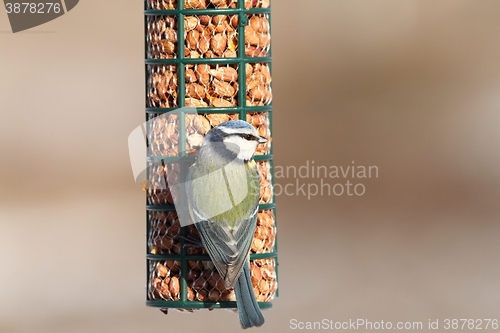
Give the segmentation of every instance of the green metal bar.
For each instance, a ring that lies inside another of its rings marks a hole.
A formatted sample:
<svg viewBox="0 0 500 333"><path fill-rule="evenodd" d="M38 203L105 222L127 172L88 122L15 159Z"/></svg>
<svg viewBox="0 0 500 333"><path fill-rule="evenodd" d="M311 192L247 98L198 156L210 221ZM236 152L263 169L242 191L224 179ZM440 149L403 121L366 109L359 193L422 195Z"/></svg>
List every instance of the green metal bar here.
<svg viewBox="0 0 500 333"><path fill-rule="evenodd" d="M160 155L156 156L149 156L147 157L147 161L152 162L159 162L163 161L166 163L174 163L183 161L187 160L190 161L194 161L196 157L190 156L181 157L173 156L167 156Z"/></svg>
<svg viewBox="0 0 500 333"><path fill-rule="evenodd" d="M278 280L279 275L278 271L279 265L279 260L277 255L274 260L275 260L275 264L276 282L278 287L277 288L275 293L275 297L279 297L279 278ZM274 252L277 253L278 249L278 233L276 232L275 238L274 241ZM274 226L276 229L277 232L277 223L278 219L277 218L276 210L277 209L273 208L274 218L275 216L275 222ZM274 185L274 176L273 178L273 187ZM273 194L274 196L274 191Z"/></svg>
<svg viewBox="0 0 500 333"><path fill-rule="evenodd" d="M242 61L238 56L234 58L187 58L182 60L182 63L187 64L238 64ZM171 64L177 64L180 62L179 59L173 58L175 59L162 59L148 58L144 60L146 64L154 65ZM272 57L253 57L251 58L246 58L245 61L250 62L270 62Z"/></svg>
<svg viewBox="0 0 500 333"><path fill-rule="evenodd" d="M200 308L209 308L213 309L218 308L236 308L236 302L232 301L220 302L210 302L188 301L184 302L180 301L174 301L152 300L146 301L146 305L151 307L166 308ZM272 303L268 302L258 302L259 307L263 309L268 309L272 308Z"/></svg>
<svg viewBox="0 0 500 333"><path fill-rule="evenodd" d="M272 58L272 46L273 42L272 33L272 21L270 13L267 16L269 24L269 33L271 37L270 45L268 54L270 58L271 56ZM272 73L271 74L272 76Z"/></svg>
<svg viewBox="0 0 500 333"><path fill-rule="evenodd" d="M240 0L242 1L238 1L239 12L238 17L238 58L239 62L238 93L238 105L241 107L239 111L239 119L246 121L246 80L245 59L244 61L245 53L245 27L248 23L247 17L244 11L244 0Z"/></svg>
<svg viewBox="0 0 500 333"><path fill-rule="evenodd" d="M181 185L186 178L186 166L185 162L186 152L186 115L183 111L179 111L179 148L179 163L180 169ZM181 300L183 302L187 301L187 284L188 286L187 275L188 269L186 260L181 260L181 272L180 276ZM184 256L186 255L184 246L185 242L184 238L186 234L185 228L181 228L181 238L180 242L181 250L181 255ZM186 200L184 191L180 191L180 195L181 209L185 207ZM179 84L179 91L182 92L182 96L185 96L184 80L178 80ZM184 211L177 211L177 214L184 214ZM182 76L184 79L184 71L182 71ZM184 105L184 100L183 100L181 105ZM180 66L185 69L184 65Z"/></svg>
<svg viewBox="0 0 500 333"><path fill-rule="evenodd" d="M193 156L177 157L159 155L157 156L148 156L147 159L148 162L162 162L162 161L166 163L187 162L191 162L191 163L195 161L196 157ZM269 155L258 155L254 157L255 162L256 161L261 161L274 159L272 154L267 154Z"/></svg>
<svg viewBox="0 0 500 333"><path fill-rule="evenodd" d="M187 300L187 283L188 285L187 278L187 260L183 259L181 261L180 288L181 296L181 302L186 302ZM181 244L181 249L183 253L184 251L183 246ZM181 242L183 243L183 241L181 238ZM183 255L182 256L185 258Z"/></svg>
<svg viewBox="0 0 500 333"><path fill-rule="evenodd" d="M248 14L270 13L270 8L253 8L249 9L233 8L226 9L183 9L165 10L147 9L143 11L146 16L159 15L233 15L239 12L243 11Z"/></svg>
<svg viewBox="0 0 500 333"><path fill-rule="evenodd" d="M184 43L180 42L184 40L184 16L179 14L177 22L178 28L177 37L177 41L178 59L173 59L176 61L178 78L177 77L178 87L178 104L181 108L185 106L185 68L184 64L181 59L185 59L184 48ZM179 6L183 5L183 1L179 1Z"/></svg>
<svg viewBox="0 0 500 333"><path fill-rule="evenodd" d="M149 237L151 230L150 226L149 211L146 210L146 223L147 221L146 230L146 236L147 234L146 241L146 253L148 254L150 250L149 247ZM149 286L151 279L150 270L150 266L149 268L150 263L149 260L146 260L146 295L150 294L149 293Z"/></svg>
<svg viewBox="0 0 500 333"><path fill-rule="evenodd" d="M219 108L215 107L199 108L196 109L198 114L212 113L225 114L229 114L240 113L243 109L249 112L272 112L272 106L257 106L255 107L235 107ZM161 113L165 113L177 110L177 108L146 108L146 112L152 114Z"/></svg>
<svg viewBox="0 0 500 333"><path fill-rule="evenodd" d="M275 205L274 203L269 203L267 204L260 204L259 206L259 210L263 210L272 209L276 206Z"/></svg>
<svg viewBox="0 0 500 333"><path fill-rule="evenodd" d="M148 65L144 64L145 76L145 97L144 102L146 107L148 105L149 83L149 74ZM149 211L145 210L146 218L146 243L145 245L146 249L146 253L149 253L149 236L151 232L150 225ZM150 269L148 260L146 260L146 298L149 293L149 285L151 280ZM144 57L148 59L148 38L146 35L144 46ZM147 35L148 33L148 17L144 15L143 28ZM147 163L146 165L146 179L149 180L150 178L150 169ZM148 200L147 195L145 196L146 206L148 205ZM146 112L145 117L146 124L148 120L148 115ZM144 9L148 8L147 7L146 0L144 3ZM146 140L149 149L149 143L146 135ZM147 124L146 126L146 131L148 131ZM148 154L146 151L146 155Z"/></svg>
<svg viewBox="0 0 500 333"><path fill-rule="evenodd" d="M149 211L163 212L164 211L176 211L176 207L175 206L155 205L146 205L146 210ZM275 205L274 203L270 203L268 204L260 204L259 206L259 210L262 210L271 209L275 207Z"/></svg>
<svg viewBox="0 0 500 333"><path fill-rule="evenodd" d="M178 160L186 158L186 115L184 112L179 112L178 116L179 116L179 153L180 159L178 156ZM183 171L181 167L181 175Z"/></svg>
<svg viewBox="0 0 500 333"><path fill-rule="evenodd" d="M165 211L176 211L175 206L162 206L146 205L147 212L148 211L160 212Z"/></svg>
<svg viewBox="0 0 500 333"><path fill-rule="evenodd" d="M147 254L146 257L149 260L157 261L168 260L181 260L188 261L186 260L201 261L211 261L210 257L207 255L186 255L184 256L180 254L164 254L160 255L156 254ZM255 260L273 258L277 258L277 252L271 252L269 253L250 254L250 260Z"/></svg>
<svg viewBox="0 0 500 333"><path fill-rule="evenodd" d="M277 255L274 259L275 263L274 270L275 268L275 277L277 285L277 288L275 292L275 297L279 297L280 284L279 281L279 260ZM274 159L270 159L270 172L272 176L271 180L273 191L273 202L276 206L275 184L275 180ZM270 14L266 15L269 23L269 32L271 39L268 54L269 57L272 58L273 49L272 26L272 16ZM273 111L268 113L269 123L269 127L272 138L273 136ZM278 220L275 206L272 210L275 218L274 225L277 232L278 224ZM278 233L276 232L274 243L274 252L277 253L278 249ZM271 78L273 78L273 67L271 61L267 63L269 67ZM271 143L271 147L270 154L274 156L274 144ZM272 91L273 89L273 80L270 85ZM273 102L271 100L270 106L272 107ZM271 10L271 6L269 9Z"/></svg>
<svg viewBox="0 0 500 333"><path fill-rule="evenodd" d="M272 252L268 253L264 253L254 254L250 254L250 260L257 260L262 259L273 258L277 257L277 252Z"/></svg>

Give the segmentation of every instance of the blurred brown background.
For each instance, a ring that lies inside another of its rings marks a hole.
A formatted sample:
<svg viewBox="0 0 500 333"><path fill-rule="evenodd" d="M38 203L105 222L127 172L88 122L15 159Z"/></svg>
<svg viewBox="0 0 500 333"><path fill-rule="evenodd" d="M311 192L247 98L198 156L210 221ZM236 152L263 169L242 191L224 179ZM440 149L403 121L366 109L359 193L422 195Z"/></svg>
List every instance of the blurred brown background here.
<svg viewBox="0 0 500 333"><path fill-rule="evenodd" d="M500 318L500 202L500 0L451 0L273 0L274 145L276 166L298 166L314 160L316 165L377 165L380 178L361 181L367 187L365 196L278 196L280 271L280 294L260 331L290 330L290 318L301 321L365 319L373 321L422 321L461 318ZM12 34L5 12L0 12L0 187L0 333L154 332L240 329L236 315L227 311L202 311L190 315L174 312L167 316L145 305L145 195L134 183L128 159L127 135L144 120L143 2L86 0L62 18L22 33ZM283 186L295 179L278 179ZM319 183L318 179L305 179L305 183Z"/></svg>

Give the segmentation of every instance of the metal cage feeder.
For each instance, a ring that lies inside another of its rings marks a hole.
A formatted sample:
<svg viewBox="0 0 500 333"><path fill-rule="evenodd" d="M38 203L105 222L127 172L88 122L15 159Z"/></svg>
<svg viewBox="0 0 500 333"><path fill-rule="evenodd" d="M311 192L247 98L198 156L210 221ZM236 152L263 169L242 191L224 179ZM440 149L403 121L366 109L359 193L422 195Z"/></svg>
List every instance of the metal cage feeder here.
<svg viewBox="0 0 500 333"><path fill-rule="evenodd" d="M168 184L183 181L206 132L223 121L234 119L246 120L257 128L260 134L272 138L272 118L270 1L264 0L145 0L145 29L146 111L148 146L148 179L146 208L147 230L147 305L164 309L173 308L190 311L203 308L236 308L234 292L223 288L223 283L204 248L195 248L186 244L186 239L199 237L194 225L181 226L174 202L177 192ZM276 211L273 191L274 179L272 143L268 143L257 150L255 160L258 165L261 179L259 213L250 256L252 282L259 306L264 309L272 306L271 300L277 295L277 270ZM178 111L187 107L197 108L195 115Z"/></svg>

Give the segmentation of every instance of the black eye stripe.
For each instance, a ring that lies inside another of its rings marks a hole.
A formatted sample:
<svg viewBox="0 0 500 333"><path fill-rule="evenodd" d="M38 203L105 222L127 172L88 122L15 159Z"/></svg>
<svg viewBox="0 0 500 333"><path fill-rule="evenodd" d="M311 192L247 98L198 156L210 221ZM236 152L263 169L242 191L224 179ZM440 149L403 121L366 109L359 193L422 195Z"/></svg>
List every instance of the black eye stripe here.
<svg viewBox="0 0 500 333"><path fill-rule="evenodd" d="M251 134L242 134L241 136L245 139L250 141L254 140L252 141L257 141L258 139L258 138Z"/></svg>
<svg viewBox="0 0 500 333"><path fill-rule="evenodd" d="M253 135L254 134L240 133L232 133L234 134L230 134L230 136L238 136L246 140L251 141L259 141L259 138Z"/></svg>
<svg viewBox="0 0 500 333"><path fill-rule="evenodd" d="M250 141L259 141L259 137L252 134L246 133L232 133L227 136L238 136L243 139Z"/></svg>

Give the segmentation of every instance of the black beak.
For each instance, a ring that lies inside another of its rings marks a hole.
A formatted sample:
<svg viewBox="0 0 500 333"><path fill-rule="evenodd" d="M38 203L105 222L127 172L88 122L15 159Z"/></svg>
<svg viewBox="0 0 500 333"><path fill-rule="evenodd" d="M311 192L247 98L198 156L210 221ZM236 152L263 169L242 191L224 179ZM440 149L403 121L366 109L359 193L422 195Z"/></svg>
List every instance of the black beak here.
<svg viewBox="0 0 500 333"><path fill-rule="evenodd" d="M265 143L269 141L268 139L262 136L260 136L258 141L260 144Z"/></svg>

